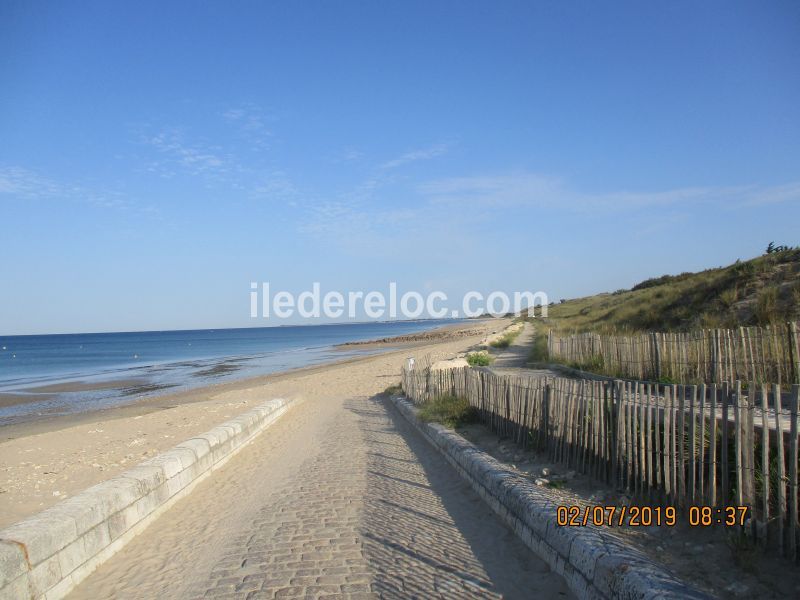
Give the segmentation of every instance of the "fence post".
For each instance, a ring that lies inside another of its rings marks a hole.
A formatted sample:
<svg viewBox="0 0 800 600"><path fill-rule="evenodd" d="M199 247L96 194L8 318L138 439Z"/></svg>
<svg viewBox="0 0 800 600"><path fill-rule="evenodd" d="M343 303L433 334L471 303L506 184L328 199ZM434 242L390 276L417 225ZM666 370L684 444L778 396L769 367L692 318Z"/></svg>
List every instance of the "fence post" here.
<svg viewBox="0 0 800 600"><path fill-rule="evenodd" d="M782 555L784 552L784 522L786 518L785 472L784 453L784 440L782 420L782 407L781 388L779 384L773 384L772 388L773 393L776 421L776 425L777 443L776 447L777 453L777 471L776 475L777 481L777 507L778 511L777 528L777 539L779 551Z"/></svg>
<svg viewBox="0 0 800 600"><path fill-rule="evenodd" d="M657 381L661 379L662 375L662 371L660 351L659 342L658 338L659 334L655 332L651 332L651 339L653 348L653 352L655 372L655 378Z"/></svg>
<svg viewBox="0 0 800 600"><path fill-rule="evenodd" d="M721 473L721 501L723 507L727 507L729 503L729 454L728 450L729 438L729 422L728 418L729 414L730 395L728 382L723 383L722 400L722 418L721 422L722 432L720 469Z"/></svg>
<svg viewBox="0 0 800 600"><path fill-rule="evenodd" d="M540 436L540 445L542 444L541 440L544 440L544 448L548 453L550 450L550 437L549 414L550 395L551 387L550 383L546 383L543 392L542 411L541 426L543 430Z"/></svg>
<svg viewBox="0 0 800 600"><path fill-rule="evenodd" d="M792 388L790 399L790 434L789 457L789 523L788 532L789 538L788 543L789 557L795 561L797 557L797 531L798 509L798 405L800 393L800 386L794 384Z"/></svg>
<svg viewBox="0 0 800 600"><path fill-rule="evenodd" d="M797 323L795 322L789 322L787 324L792 378L792 383L800 384L800 346L798 346Z"/></svg>
<svg viewBox="0 0 800 600"><path fill-rule="evenodd" d="M744 506L744 492L743 488L744 484L743 443L743 432L744 428L743 419L743 408L741 400L741 383L736 381L734 390L735 398L734 404L735 444L736 489L736 506Z"/></svg>

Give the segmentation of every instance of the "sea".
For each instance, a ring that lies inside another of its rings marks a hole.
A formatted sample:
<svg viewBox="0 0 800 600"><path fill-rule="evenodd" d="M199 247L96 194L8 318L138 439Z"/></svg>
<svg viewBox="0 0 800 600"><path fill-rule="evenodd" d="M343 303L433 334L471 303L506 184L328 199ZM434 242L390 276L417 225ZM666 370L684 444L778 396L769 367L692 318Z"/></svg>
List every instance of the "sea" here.
<svg viewBox="0 0 800 600"><path fill-rule="evenodd" d="M144 397L278 372L379 351L356 347L335 348L340 344L390 337L420 332L455 323L456 319L401 321L226 329L8 336L0 336L0 426L47 417L90 411L131 403Z"/></svg>

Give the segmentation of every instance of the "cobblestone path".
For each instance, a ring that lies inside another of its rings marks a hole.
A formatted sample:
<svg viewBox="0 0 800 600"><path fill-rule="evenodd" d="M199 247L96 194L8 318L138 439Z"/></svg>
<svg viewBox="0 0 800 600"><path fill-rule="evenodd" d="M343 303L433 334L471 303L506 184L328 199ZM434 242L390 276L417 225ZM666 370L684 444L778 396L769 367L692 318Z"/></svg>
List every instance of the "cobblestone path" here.
<svg viewBox="0 0 800 600"><path fill-rule="evenodd" d="M564 581L527 550L447 464L380 396L308 401L293 408L261 437L156 521L74 591L73 598L279 598L283 597L424 598L508 597L513 598L570 598Z"/></svg>

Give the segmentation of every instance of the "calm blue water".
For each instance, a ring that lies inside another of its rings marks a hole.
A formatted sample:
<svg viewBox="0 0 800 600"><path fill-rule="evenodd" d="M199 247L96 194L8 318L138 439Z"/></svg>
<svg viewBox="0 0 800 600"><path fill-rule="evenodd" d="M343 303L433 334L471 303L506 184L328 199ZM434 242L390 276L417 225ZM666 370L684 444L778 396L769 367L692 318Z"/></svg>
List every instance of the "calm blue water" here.
<svg viewBox="0 0 800 600"><path fill-rule="evenodd" d="M139 397L234 379L261 375L363 353L363 350L334 351L334 345L350 341L366 340L417 332L456 322L448 319L438 320L236 329L18 336L0 336L0 393L23 394L29 401L0 408L0 425L45 416L91 410L133 401ZM41 387L66 382L96 383L123 379L129 381L124 387L56 393Z"/></svg>

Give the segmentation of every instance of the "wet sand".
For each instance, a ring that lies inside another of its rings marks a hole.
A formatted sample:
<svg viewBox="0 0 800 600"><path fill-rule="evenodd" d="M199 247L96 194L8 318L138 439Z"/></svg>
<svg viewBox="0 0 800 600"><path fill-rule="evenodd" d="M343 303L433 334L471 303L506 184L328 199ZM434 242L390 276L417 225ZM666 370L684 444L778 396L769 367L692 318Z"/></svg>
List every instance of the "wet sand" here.
<svg viewBox="0 0 800 600"><path fill-rule="evenodd" d="M94 382L74 381L38 386L21 388L10 392L0 392L0 409L21 404L46 401L62 393L69 393L89 391L118 389L123 390L132 390L147 384L146 380L129 378Z"/></svg>

